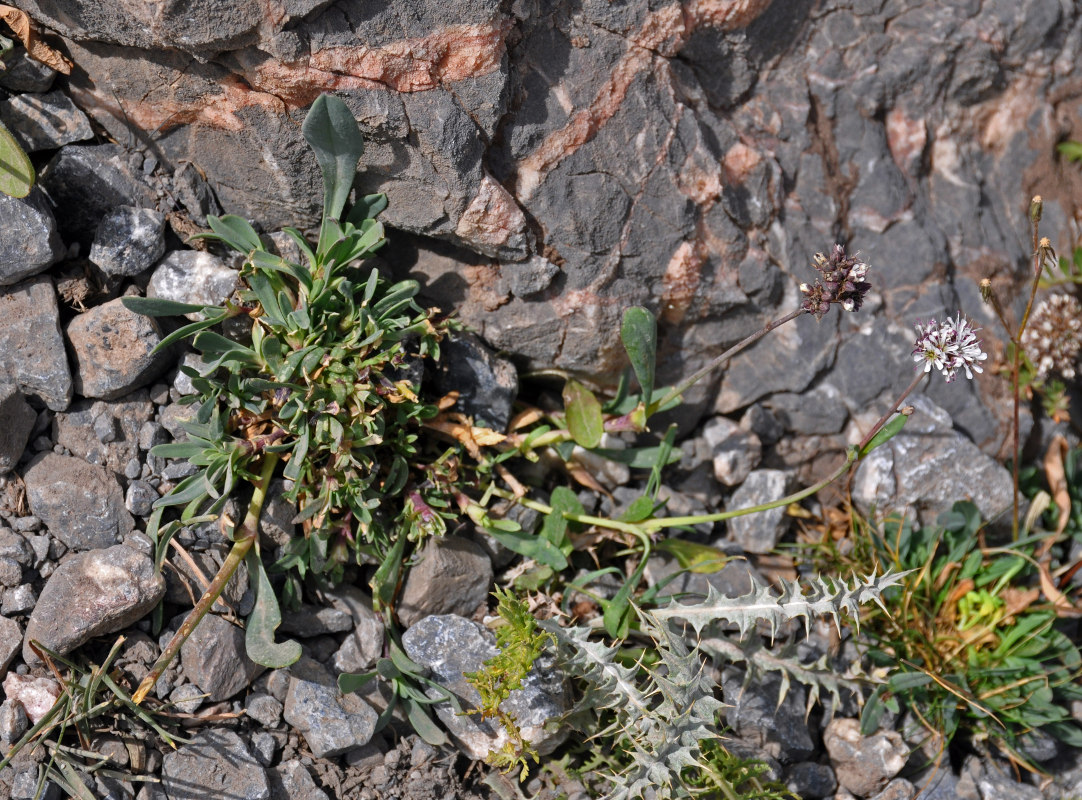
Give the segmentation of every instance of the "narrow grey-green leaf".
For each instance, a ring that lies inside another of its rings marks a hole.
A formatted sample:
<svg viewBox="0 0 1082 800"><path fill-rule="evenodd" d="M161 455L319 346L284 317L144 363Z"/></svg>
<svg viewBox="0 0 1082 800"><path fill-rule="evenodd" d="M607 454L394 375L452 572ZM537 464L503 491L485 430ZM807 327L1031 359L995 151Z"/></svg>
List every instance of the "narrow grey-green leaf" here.
<svg viewBox="0 0 1082 800"><path fill-rule="evenodd" d="M296 641L290 640L279 643L274 642L275 631L281 622L281 614L275 594L267 576L261 560L253 550L245 557L250 577L255 576L256 588L255 605L248 618L245 639L247 654L254 662L273 669L284 668L296 662L301 657L301 647Z"/></svg>
<svg viewBox="0 0 1082 800"><path fill-rule="evenodd" d="M621 338L631 364L642 388L644 406L649 408L655 379L657 333L656 318L646 309L639 306L633 306L624 312L621 327Z"/></svg>
<svg viewBox="0 0 1082 800"><path fill-rule="evenodd" d="M160 298L133 297L121 297L122 303L127 309L143 315L155 317L162 316L179 316L191 313L203 311L206 305L186 303Z"/></svg>
<svg viewBox="0 0 1082 800"><path fill-rule="evenodd" d="M898 414L884 425L862 449L858 455L862 457L866 455L888 441L900 432L908 420L908 416L904 414Z"/></svg>
<svg viewBox="0 0 1082 800"><path fill-rule="evenodd" d="M341 99L332 95L323 94L319 96L313 104L302 126L303 135L314 151L322 173L324 186L324 217L336 220L340 218L352 186L358 162L363 152L363 141L355 119L352 113Z"/></svg>
<svg viewBox="0 0 1082 800"><path fill-rule="evenodd" d="M575 380L567 380L563 390L563 395L568 429L576 443L587 449L596 448L600 443L603 432L603 421L601 405L595 396L587 387Z"/></svg>

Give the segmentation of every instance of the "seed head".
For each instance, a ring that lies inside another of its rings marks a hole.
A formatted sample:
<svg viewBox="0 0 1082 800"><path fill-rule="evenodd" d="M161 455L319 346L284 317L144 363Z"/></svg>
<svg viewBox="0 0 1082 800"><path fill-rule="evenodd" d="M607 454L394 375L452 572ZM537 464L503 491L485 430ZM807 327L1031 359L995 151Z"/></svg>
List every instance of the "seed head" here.
<svg viewBox="0 0 1082 800"><path fill-rule="evenodd" d="M1038 379L1044 380L1054 374L1069 382L1078 376L1082 353L1082 303L1073 295L1058 293L1047 296L1038 304L1022 337L1022 346L1036 367Z"/></svg>
<svg viewBox="0 0 1082 800"><path fill-rule="evenodd" d="M934 318L926 324L916 323L918 335L912 355L918 365L923 364L925 373L934 368L942 372L948 384L954 380L959 369L964 369L967 378L972 380L973 372L984 372L978 363L988 357L981 349L976 329L959 313L956 319L948 319L940 325Z"/></svg>

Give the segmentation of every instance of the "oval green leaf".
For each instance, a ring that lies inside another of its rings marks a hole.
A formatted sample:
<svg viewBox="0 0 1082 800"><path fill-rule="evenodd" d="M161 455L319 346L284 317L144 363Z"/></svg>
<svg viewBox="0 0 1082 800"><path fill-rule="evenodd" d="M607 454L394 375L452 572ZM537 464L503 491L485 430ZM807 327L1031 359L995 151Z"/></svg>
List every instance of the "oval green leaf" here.
<svg viewBox="0 0 1082 800"><path fill-rule="evenodd" d="M0 192L15 198L22 198L27 196L35 181L35 171L26 153L10 131L0 122Z"/></svg>
<svg viewBox="0 0 1082 800"><path fill-rule="evenodd" d="M576 443L587 449L596 448L600 443L603 432L603 421L601 405L594 394L584 385L574 380L567 380L563 390L563 399L565 406L568 430Z"/></svg>
<svg viewBox="0 0 1082 800"><path fill-rule="evenodd" d="M621 326L621 339L642 389L644 406L649 407L654 386L656 358L657 332L656 318L646 309L638 305L625 310Z"/></svg>
<svg viewBox="0 0 1082 800"><path fill-rule="evenodd" d="M267 576L262 562L253 549L245 558L250 576L255 575L256 590L255 603L252 611L247 620L245 639L247 654L254 662L272 669L284 668L296 662L302 654L301 647L296 641L290 640L279 643L274 641L275 631L281 622L281 614L276 596Z"/></svg>

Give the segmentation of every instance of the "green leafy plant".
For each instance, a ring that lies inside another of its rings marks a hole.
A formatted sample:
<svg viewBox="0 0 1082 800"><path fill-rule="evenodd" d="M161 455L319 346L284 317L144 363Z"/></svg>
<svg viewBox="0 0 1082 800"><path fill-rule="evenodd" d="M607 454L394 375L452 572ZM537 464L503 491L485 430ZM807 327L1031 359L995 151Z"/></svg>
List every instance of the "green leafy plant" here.
<svg viewBox="0 0 1082 800"><path fill-rule="evenodd" d="M882 605L864 606L862 630L870 642L866 654L873 668L886 670L886 676L865 705L861 724L866 735L877 728L885 711L899 713L905 706L945 745L961 730L973 738L992 740L1016 758L1019 737L1037 728L1076 746L1082 744L1082 730L1070 716L1070 702L1082 697L1077 681L1082 671L1082 655L1058 626L1056 612L1049 604L1040 602L1039 565L1034 556L1041 537L1028 537L1001 548L984 545L984 526L976 507L967 501L956 503L935 525L917 529L906 520L892 518L877 526L854 517L853 551L846 557L834 549L820 556L856 570L885 566L893 570L912 570L912 579L884 591Z"/></svg>

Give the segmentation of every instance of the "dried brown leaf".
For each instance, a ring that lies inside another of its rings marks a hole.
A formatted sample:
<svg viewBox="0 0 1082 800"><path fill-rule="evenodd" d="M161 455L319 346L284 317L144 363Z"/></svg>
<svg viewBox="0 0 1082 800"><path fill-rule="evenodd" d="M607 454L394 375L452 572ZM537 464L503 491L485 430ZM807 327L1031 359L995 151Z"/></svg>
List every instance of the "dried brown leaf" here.
<svg viewBox="0 0 1082 800"><path fill-rule="evenodd" d="M1044 469L1052 498L1059 512L1057 519L1056 537L1060 536L1066 528L1071 512L1071 501L1065 471L1064 463L1068 453L1068 444L1065 438L1060 434L1056 434L1052 439L1044 458Z"/></svg>
<svg viewBox="0 0 1082 800"><path fill-rule="evenodd" d="M1072 604L1065 594L1060 591L1050 573L1047 563L1041 561L1038 566L1039 583L1041 590L1045 597L1052 605L1057 617L1082 617L1082 610Z"/></svg>
<svg viewBox="0 0 1082 800"><path fill-rule="evenodd" d="M65 75L69 75L73 66L72 62L61 53L41 40L38 36L35 25L26 12L8 5L0 5L0 19L7 24L24 46L29 56L38 61Z"/></svg>

